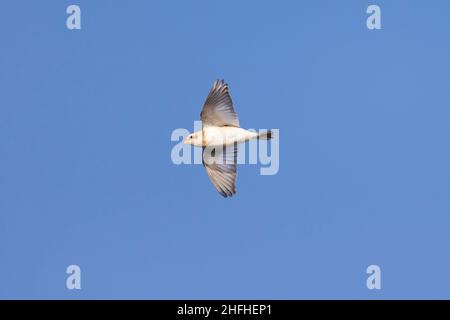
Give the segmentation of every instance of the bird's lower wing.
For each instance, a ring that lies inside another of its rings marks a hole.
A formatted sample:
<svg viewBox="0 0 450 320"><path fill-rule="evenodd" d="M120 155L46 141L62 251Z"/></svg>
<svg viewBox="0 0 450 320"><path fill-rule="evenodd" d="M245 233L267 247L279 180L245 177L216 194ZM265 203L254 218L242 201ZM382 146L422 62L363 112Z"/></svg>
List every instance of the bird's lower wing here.
<svg viewBox="0 0 450 320"><path fill-rule="evenodd" d="M224 147L203 147L203 163L209 178L218 192L225 197L229 197L236 193L235 183L236 179L237 149L237 144Z"/></svg>

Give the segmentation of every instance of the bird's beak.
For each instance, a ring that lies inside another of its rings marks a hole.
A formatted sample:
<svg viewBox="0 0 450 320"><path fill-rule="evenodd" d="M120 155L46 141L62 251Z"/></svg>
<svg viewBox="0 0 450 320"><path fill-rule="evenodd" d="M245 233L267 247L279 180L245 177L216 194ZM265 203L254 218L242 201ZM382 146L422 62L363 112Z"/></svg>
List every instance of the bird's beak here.
<svg viewBox="0 0 450 320"><path fill-rule="evenodd" d="M189 139L185 138L183 142L185 144L189 144L187 140Z"/></svg>

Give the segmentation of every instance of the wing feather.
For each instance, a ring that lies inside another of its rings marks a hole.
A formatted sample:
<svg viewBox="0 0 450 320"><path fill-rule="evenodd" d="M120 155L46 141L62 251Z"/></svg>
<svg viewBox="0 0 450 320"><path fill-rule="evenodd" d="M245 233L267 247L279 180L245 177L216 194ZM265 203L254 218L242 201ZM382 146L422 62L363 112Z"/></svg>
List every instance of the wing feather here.
<svg viewBox="0 0 450 320"><path fill-rule="evenodd" d="M237 162L237 143L232 146L224 147L203 147L203 164L210 180L218 192L225 197L230 197L236 193L235 181L236 183L237 170L236 166Z"/></svg>
<svg viewBox="0 0 450 320"><path fill-rule="evenodd" d="M237 115L234 109L233 104L231 97L229 93L228 84L223 81L216 80L213 85L207 97L201 113L200 115L202 120L203 126L230 126L239 127L239 120Z"/></svg>

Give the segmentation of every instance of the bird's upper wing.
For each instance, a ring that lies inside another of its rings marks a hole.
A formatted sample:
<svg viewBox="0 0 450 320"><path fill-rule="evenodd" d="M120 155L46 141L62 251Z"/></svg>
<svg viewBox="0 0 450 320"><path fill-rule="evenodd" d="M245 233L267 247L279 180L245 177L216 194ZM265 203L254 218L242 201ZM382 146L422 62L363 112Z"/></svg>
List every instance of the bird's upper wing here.
<svg viewBox="0 0 450 320"><path fill-rule="evenodd" d="M203 163L209 178L217 190L222 196L227 197L231 196L236 193L235 183L236 179L237 148L237 144L225 147L203 147Z"/></svg>
<svg viewBox="0 0 450 320"><path fill-rule="evenodd" d="M230 126L239 127L239 120L237 115L234 109L231 97L229 93L228 86L223 80L220 81L216 80L213 85L206 100L200 115L202 120L203 126Z"/></svg>

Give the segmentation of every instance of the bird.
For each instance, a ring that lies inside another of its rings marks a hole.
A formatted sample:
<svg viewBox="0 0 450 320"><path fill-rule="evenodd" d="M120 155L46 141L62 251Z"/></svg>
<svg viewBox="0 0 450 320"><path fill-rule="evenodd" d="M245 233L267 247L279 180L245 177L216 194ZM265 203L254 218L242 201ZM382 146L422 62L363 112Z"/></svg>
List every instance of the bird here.
<svg viewBox="0 0 450 320"><path fill-rule="evenodd" d="M195 147L202 147L202 163L210 180L218 192L224 197L230 197L236 194L237 158L237 145L255 139L259 139L268 140L274 138L271 130L260 133L244 129L240 127L238 115L235 111L229 91L228 84L223 80L215 80L203 106L200 116L202 123L202 130L188 134L184 140L185 144L193 145Z"/></svg>

